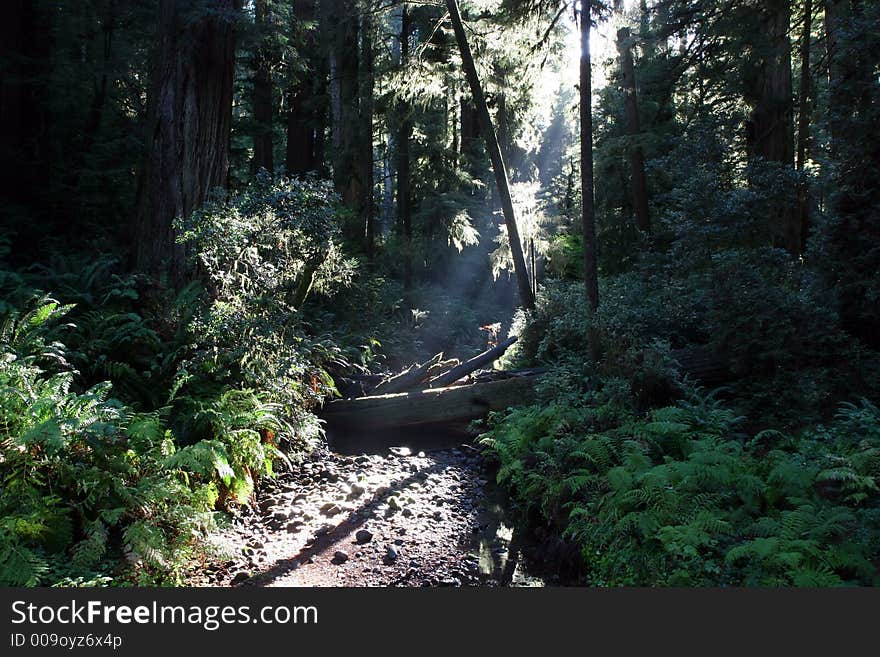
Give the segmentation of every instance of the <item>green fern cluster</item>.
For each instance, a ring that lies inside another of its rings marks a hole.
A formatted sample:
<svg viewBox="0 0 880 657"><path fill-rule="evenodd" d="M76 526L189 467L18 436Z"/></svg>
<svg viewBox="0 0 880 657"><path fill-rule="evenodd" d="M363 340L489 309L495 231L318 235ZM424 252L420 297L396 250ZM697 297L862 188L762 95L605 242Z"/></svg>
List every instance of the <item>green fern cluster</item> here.
<svg viewBox="0 0 880 657"><path fill-rule="evenodd" d="M100 581L104 570L117 570L120 561L141 581L175 581L183 565L199 551L200 538L214 525L214 508L223 493L236 498L248 496L253 476L269 471L272 457L257 430L266 427L282 428L272 409L247 393L224 395L219 406L207 406L204 410L218 437L180 450L158 412L138 413L111 397L111 384L104 382L81 391L64 347L51 338L68 309L43 296L27 313L8 312L0 330L0 581L2 585L45 585L59 582Z"/></svg>
<svg viewBox="0 0 880 657"><path fill-rule="evenodd" d="M868 402L843 406L834 425L795 437L768 430L746 441L734 430L742 420L712 396L694 393L674 406L657 409L642 417L616 408L617 425L608 427L609 410L601 404L592 407L550 406L516 409L498 422L482 440L496 453L501 463L498 477L531 516L531 521L555 526L580 547L586 583L597 585L711 585L816 586L880 583L874 562L880 555L880 452L880 411Z"/></svg>

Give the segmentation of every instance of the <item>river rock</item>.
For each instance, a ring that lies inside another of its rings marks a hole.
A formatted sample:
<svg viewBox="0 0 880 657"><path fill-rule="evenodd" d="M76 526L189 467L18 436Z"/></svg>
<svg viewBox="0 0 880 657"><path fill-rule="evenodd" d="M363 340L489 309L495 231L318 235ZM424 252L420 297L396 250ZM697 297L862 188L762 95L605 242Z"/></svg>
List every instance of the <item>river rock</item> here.
<svg viewBox="0 0 880 657"><path fill-rule="evenodd" d="M333 559L330 561L336 565L341 565L349 560L349 556L345 551L339 550L334 553Z"/></svg>
<svg viewBox="0 0 880 657"><path fill-rule="evenodd" d="M365 529L361 529L355 533L356 542L359 544L365 544L371 541L374 535L369 531Z"/></svg>
<svg viewBox="0 0 880 657"><path fill-rule="evenodd" d="M232 582L231 580L231 585L237 585L243 582L251 577L251 573L247 571L238 571L233 577Z"/></svg>

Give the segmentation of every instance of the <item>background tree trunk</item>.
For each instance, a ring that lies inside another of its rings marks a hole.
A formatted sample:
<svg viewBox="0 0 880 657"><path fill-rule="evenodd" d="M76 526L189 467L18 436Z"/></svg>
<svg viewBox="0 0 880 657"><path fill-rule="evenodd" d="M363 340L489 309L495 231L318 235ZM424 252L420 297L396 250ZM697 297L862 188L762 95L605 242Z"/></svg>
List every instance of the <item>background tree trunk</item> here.
<svg viewBox="0 0 880 657"><path fill-rule="evenodd" d="M762 31L757 47L762 56L754 92L754 106L747 128L747 148L749 157L792 167L794 162L791 49L791 40L789 35L791 12L790 0L768 0L764 5L761 20ZM774 245L787 249L791 254L799 254L801 249L801 230L799 213L785 201L776 214L776 224L772 229Z"/></svg>
<svg viewBox="0 0 880 657"><path fill-rule="evenodd" d="M0 78L0 162L3 166L3 174L0 178L0 186L6 198L16 198L38 207L46 205L43 198L49 179L50 165L48 131L49 116L46 108L48 95L47 80L51 67L52 42L51 33L51 13L43 4L34 0L13 0L4 5L3 21L0 25L0 58L3 68Z"/></svg>
<svg viewBox="0 0 880 657"><path fill-rule="evenodd" d="M360 147L358 151L358 163L362 185L360 203L367 256L372 257L375 244L375 233L374 177L373 146L374 80L372 20L369 11L362 17L361 36L361 74L359 96L360 94Z"/></svg>
<svg viewBox="0 0 880 657"><path fill-rule="evenodd" d="M274 173L273 140L273 91L272 70L275 58L269 43L273 22L267 0L254 0L256 27L260 34L261 44L255 52L255 65L252 102L254 126L253 146L254 144L253 170L266 169L269 173Z"/></svg>
<svg viewBox="0 0 880 657"><path fill-rule="evenodd" d="M156 60L152 74L147 125L146 156L138 191L137 252L137 268L152 274L168 273L173 284L180 284L184 280L186 267L184 246L176 243L177 233L173 226L175 218L188 216L202 204L213 188L225 186L228 173L228 152L232 110L235 33L234 25L239 7L239 0L216 0L207 12L198 0L161 0L159 4L159 24Z"/></svg>
<svg viewBox="0 0 880 657"><path fill-rule="evenodd" d="M584 246L584 271L586 295L591 309L595 312L598 308L599 301L596 233L593 176L593 156L592 91L591 59L590 52L591 8L589 0L585 0L580 17L581 50L579 79L580 83L580 138L581 160L582 215Z"/></svg>
<svg viewBox="0 0 880 657"><path fill-rule="evenodd" d="M396 140L397 154L397 220L399 234L403 236L404 250L403 254L404 264L404 285L407 290L412 287L413 269L412 215L410 184L410 142L414 133L408 103L400 100L397 109L399 127ZM400 48L400 64L405 73L409 58L410 16L405 1L401 9L401 30L399 38Z"/></svg>
<svg viewBox="0 0 880 657"><path fill-rule="evenodd" d="M300 176L311 171L319 171L323 166L322 142L325 125L324 118L326 113L322 99L326 86L326 61L322 56L316 29L311 27L303 36L303 41L299 55L307 69L290 72L294 81L288 90L287 134L286 149L286 168L289 175ZM312 22L316 19L315 0L293 0L293 27L299 34L303 24Z"/></svg>
<svg viewBox="0 0 880 657"><path fill-rule="evenodd" d="M463 25L458 5L456 0L447 0L446 4L450 15L462 59L464 71L469 84L480 122L480 129L484 137L494 172L498 191L508 233L508 239L514 265L520 301L525 308L530 309L534 307L534 299L521 243L505 165L500 149L484 94L479 79Z"/></svg>
<svg viewBox="0 0 880 657"><path fill-rule="evenodd" d="M804 21L801 48L801 68L799 98L799 111L796 168L803 176L805 167L810 128L810 116L812 107L811 96L810 54L813 4L811 0L804 0ZM809 231L809 190L805 178L800 181L798 193L800 229L800 252L806 250L806 244Z"/></svg>
<svg viewBox="0 0 880 657"><path fill-rule="evenodd" d="M360 216L359 204L362 197L362 183L358 166L358 124L359 58L359 20L352 4L343 0L326 0L320 4L323 12L322 21L329 33L329 76L333 175L334 185L345 205L354 210L356 215ZM349 238L357 237L356 232L350 224L347 231Z"/></svg>
<svg viewBox="0 0 880 657"><path fill-rule="evenodd" d="M637 227L646 234L651 231L644 157L642 146L638 143L641 133L632 50L633 42L629 28L621 28L617 34L617 46L620 58L626 127L626 133L631 141L628 148L630 160L631 172L632 197Z"/></svg>

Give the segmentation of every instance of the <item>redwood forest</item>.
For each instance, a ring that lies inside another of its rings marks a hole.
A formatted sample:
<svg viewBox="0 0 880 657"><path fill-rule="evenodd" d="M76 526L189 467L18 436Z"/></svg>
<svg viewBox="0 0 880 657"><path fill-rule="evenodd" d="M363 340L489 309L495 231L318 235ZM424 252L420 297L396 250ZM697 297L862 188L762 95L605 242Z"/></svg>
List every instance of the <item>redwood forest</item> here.
<svg viewBox="0 0 880 657"><path fill-rule="evenodd" d="M0 31L0 587L234 587L830 587L880 584L880 2L861 0L8 0Z"/></svg>

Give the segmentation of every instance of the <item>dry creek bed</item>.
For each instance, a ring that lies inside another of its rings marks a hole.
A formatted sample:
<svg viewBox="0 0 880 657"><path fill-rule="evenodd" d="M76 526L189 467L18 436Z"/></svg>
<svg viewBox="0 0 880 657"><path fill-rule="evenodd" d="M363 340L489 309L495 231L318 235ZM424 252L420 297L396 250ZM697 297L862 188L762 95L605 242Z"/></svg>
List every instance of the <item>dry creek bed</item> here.
<svg viewBox="0 0 880 657"><path fill-rule="evenodd" d="M213 536L212 542L223 558L192 573L191 584L206 586L540 586L543 582L525 573L521 552L511 541L513 532L504 522L503 504L478 452L465 444L459 448L413 453L401 447L384 454L346 456L323 451L262 485L255 508L245 507L232 520L231 526Z"/></svg>

